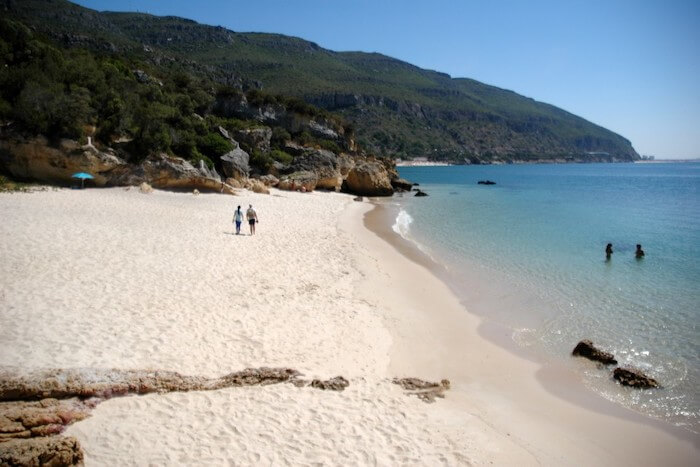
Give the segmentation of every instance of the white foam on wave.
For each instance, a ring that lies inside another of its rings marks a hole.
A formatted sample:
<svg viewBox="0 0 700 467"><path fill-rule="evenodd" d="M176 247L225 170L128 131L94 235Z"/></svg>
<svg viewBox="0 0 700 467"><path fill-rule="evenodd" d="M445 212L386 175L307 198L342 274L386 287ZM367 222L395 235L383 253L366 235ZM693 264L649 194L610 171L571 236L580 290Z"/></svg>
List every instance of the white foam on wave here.
<svg viewBox="0 0 700 467"><path fill-rule="evenodd" d="M405 210L401 209L396 218L395 223L391 226L394 231L405 239L410 240L409 235L410 230L410 226L414 220L412 216Z"/></svg>
<svg viewBox="0 0 700 467"><path fill-rule="evenodd" d="M424 245L414 239L410 233L411 231L411 225L414 221L414 219L408 212L401 208L391 229L406 240L410 242L424 254L430 258L433 262L441 264L433 255L431 251ZM448 270L447 264L442 265Z"/></svg>

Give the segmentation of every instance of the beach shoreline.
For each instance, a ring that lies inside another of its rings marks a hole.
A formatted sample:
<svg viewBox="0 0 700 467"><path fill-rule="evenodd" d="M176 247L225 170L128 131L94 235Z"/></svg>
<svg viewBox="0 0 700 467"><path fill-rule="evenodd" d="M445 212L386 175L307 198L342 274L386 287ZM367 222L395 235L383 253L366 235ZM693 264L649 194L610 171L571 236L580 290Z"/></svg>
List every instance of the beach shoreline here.
<svg viewBox="0 0 700 467"><path fill-rule="evenodd" d="M510 379L504 376L501 380L490 378L495 393L509 392L513 404L527 405L531 403L530 397L536 397L543 403L559 406L558 414L563 427L573 428L583 416L590 418L590 423L595 424L595 418L603 416L606 420L599 420L600 424L611 423L607 418L612 416L621 427L627 425L628 435L634 434L650 443L657 439L655 435L648 433L648 429L662 432L669 437L670 447L677 442L691 444L696 451L700 445L700 436L688 430L631 410L606 399L584 386L583 380L573 367L559 361L545 361L535 353L517 345L512 338L512 330L469 313L469 303L461 302L454 295L453 299L466 317L453 314L447 320L454 324L458 321L469 330L471 339L467 339L472 351L487 353L494 350L489 346L494 345L500 350L505 350L512 359L501 355L503 364L509 368L506 373L516 367L519 374L537 381L538 386L528 386L532 393L525 395L520 395L503 387ZM363 225L383 242L410 262L426 270L445 285L448 294L453 295L444 267L392 229L393 218L383 203L377 203L373 209L366 212ZM458 354L461 344L453 340L450 355ZM599 435L598 428L588 433L590 442ZM618 439L615 443L624 444L630 440ZM459 382L459 377L451 373L450 378ZM583 439L587 434L582 430L579 434ZM488 369L480 368L481 373L489 373ZM404 283L408 280L404 277L397 282ZM405 264L401 269L405 271L410 269ZM561 406L560 402L567 402L568 407ZM463 375L464 381L469 380L469 376ZM679 465L685 462L679 457ZM548 400L548 395L557 400ZM608 436L616 437L611 431ZM488 374L485 380L494 375Z"/></svg>
<svg viewBox="0 0 700 467"><path fill-rule="evenodd" d="M698 440L680 439L655 426L585 409L549 393L540 380L550 377L537 363L516 356L486 339L480 318L467 312L452 291L429 268L406 257L377 233L377 228L392 229L385 219L365 220L378 213L372 204L354 202L348 194L273 192L271 196L242 191L238 197L156 191L150 195L116 188L95 190L70 190L0 195L0 208L6 220L0 227L0 252L5 260L0 265L0 365L18 369L55 368L160 369L213 377L248 367L285 366L299 370L307 378L343 376L351 383L342 393L282 385L122 397L101 402L87 419L71 425L65 434L77 437L86 453L86 465L122 464L265 463L449 464L546 465L577 464L691 465L698 457ZM427 404L391 383L395 377L415 377L430 381L451 380L451 387L437 403ZM230 218L236 205L254 204L261 219L256 236L234 236Z"/></svg>

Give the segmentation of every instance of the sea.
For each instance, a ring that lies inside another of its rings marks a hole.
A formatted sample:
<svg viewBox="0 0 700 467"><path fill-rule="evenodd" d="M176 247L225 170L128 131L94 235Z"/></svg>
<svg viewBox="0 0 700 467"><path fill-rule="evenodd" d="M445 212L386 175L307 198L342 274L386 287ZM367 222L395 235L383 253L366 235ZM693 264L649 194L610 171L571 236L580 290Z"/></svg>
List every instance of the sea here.
<svg viewBox="0 0 700 467"><path fill-rule="evenodd" d="M395 232L407 239L444 269L444 277L468 310L481 316L484 322L506 329L509 343L543 360L567 365L580 374L585 385L606 398L627 407L700 433L700 162L679 163L554 164L399 167L400 176L418 184L429 196L416 198L411 192L392 198L388 206ZM614 353L621 366L634 366L660 381L662 390L632 390L615 383L607 369L570 355L573 348L581 339L591 339L599 348ZM635 259L636 244L642 244L644 259ZM605 246L612 242L613 256L606 261ZM478 180L493 180L495 185L479 185Z"/></svg>

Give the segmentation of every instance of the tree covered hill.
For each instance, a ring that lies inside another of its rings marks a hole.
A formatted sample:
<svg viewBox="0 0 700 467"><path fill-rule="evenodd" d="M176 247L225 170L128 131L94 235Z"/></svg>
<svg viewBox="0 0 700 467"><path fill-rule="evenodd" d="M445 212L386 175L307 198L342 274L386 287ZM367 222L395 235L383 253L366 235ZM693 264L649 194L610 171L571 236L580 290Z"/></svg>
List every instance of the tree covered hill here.
<svg viewBox="0 0 700 467"><path fill-rule="evenodd" d="M3 0L4 11L41 33L68 46L84 47L121 55L138 57L159 65L166 61L174 62L188 71L243 90L259 87L268 93L297 97L309 103L341 115L354 126L358 143L368 151L400 157L427 156L436 159L469 160L473 161L550 159L586 161L603 160L634 160L640 158L627 139L556 107L466 78L452 78L446 74L428 70L376 53L330 51L302 39L275 34L233 32L221 27L202 25L187 19L132 13L97 12L62 0Z"/></svg>

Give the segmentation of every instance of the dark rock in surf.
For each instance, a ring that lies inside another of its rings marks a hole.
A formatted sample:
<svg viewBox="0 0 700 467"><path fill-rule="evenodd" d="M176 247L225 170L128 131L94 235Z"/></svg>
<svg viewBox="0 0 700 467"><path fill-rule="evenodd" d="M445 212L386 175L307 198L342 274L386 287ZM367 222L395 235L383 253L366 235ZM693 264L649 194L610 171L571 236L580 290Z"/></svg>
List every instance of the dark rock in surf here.
<svg viewBox="0 0 700 467"><path fill-rule="evenodd" d="M481 185L494 185L497 183L490 180L481 180L477 182L477 183Z"/></svg>
<svg viewBox="0 0 700 467"><path fill-rule="evenodd" d="M613 354L601 350L595 347L593 343L589 340L581 340L572 351L572 355L587 358L594 361L598 361L604 364L618 364Z"/></svg>
<svg viewBox="0 0 700 467"><path fill-rule="evenodd" d="M391 184L393 188L397 191L411 191L412 187L413 187L413 183L406 180L402 178L399 178L391 180Z"/></svg>
<svg viewBox="0 0 700 467"><path fill-rule="evenodd" d="M420 197L428 196L428 194L419 189L417 189L415 195L413 196Z"/></svg>
<svg viewBox="0 0 700 467"><path fill-rule="evenodd" d="M641 371L633 368L624 368L618 367L613 372L613 378L624 386L627 386L640 389L660 388L659 383L653 378L648 376Z"/></svg>

